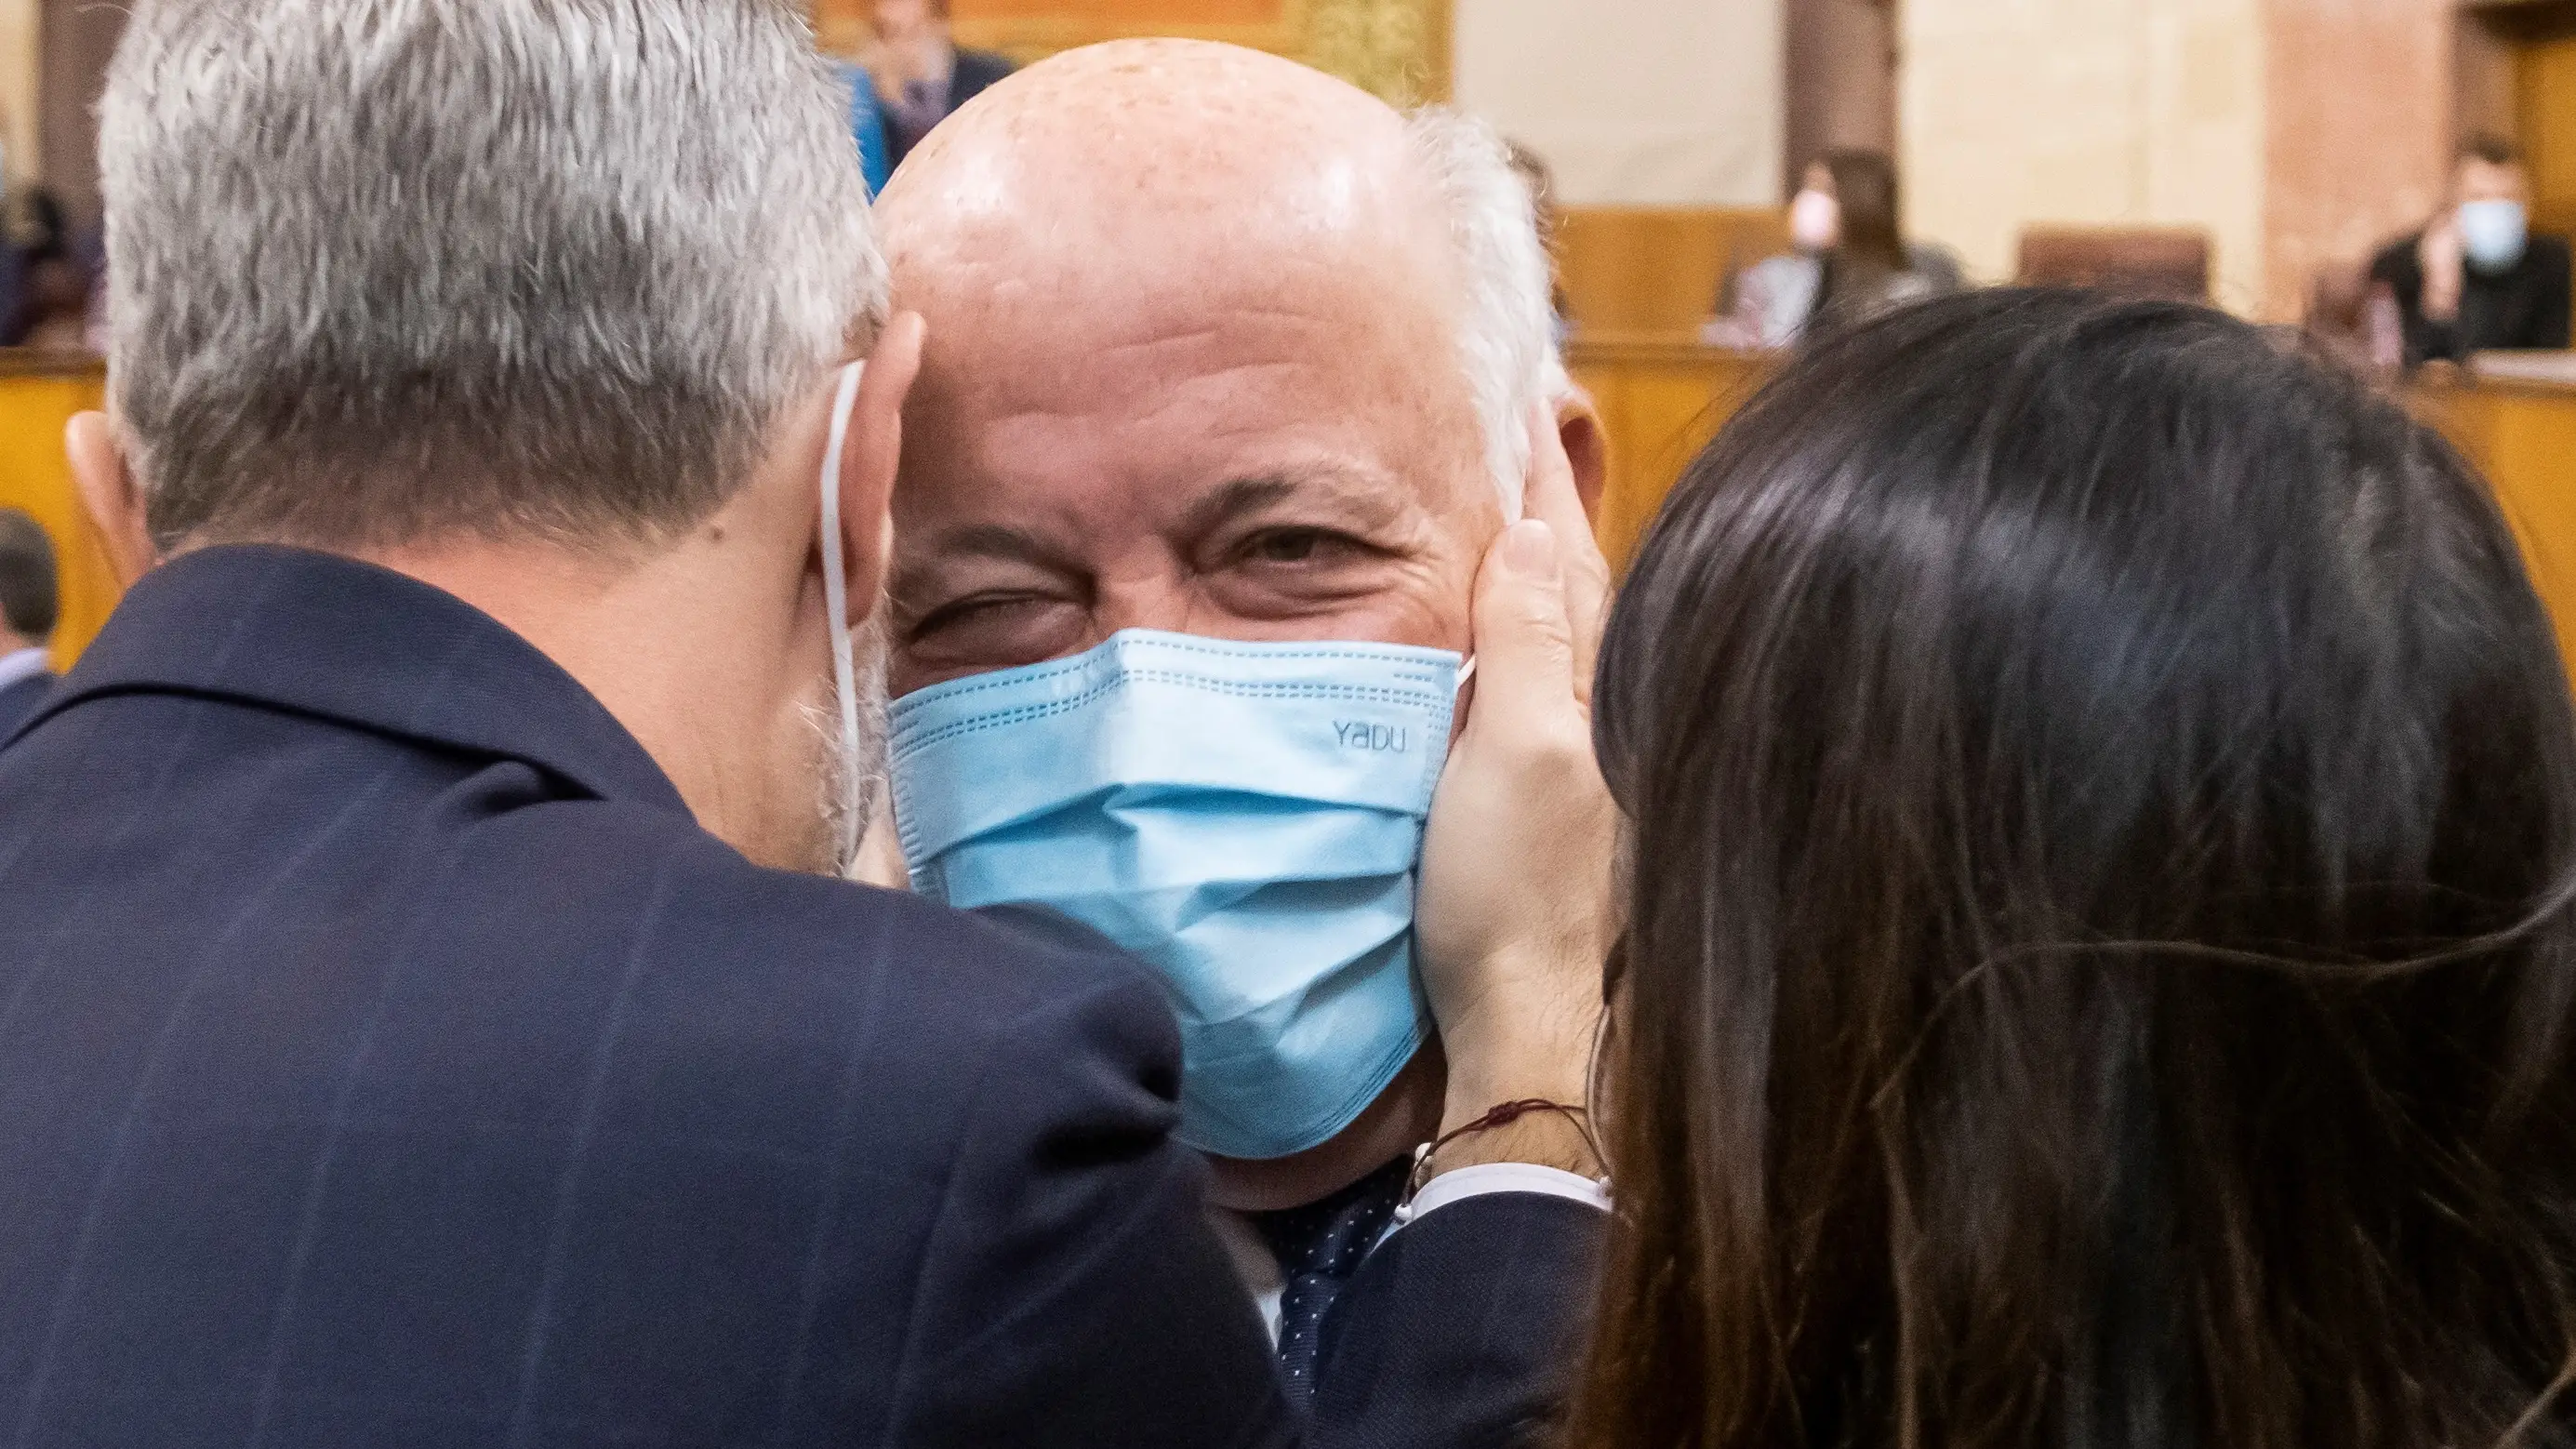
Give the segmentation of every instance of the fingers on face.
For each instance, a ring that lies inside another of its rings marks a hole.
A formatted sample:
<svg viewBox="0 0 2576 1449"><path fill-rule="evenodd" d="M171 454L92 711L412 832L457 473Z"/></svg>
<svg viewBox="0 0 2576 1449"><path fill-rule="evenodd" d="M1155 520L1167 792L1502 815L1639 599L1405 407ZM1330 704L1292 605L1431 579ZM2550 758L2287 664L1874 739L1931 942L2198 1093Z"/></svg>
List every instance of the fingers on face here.
<svg viewBox="0 0 2576 1449"><path fill-rule="evenodd" d="M1565 610L1572 630L1576 695L1588 709L1595 657L1605 621L1610 590L1610 574L1578 492L1553 407L1544 403L1531 410L1532 464L1527 493L1529 515L1549 524L1559 539L1559 556L1565 576Z"/></svg>
<svg viewBox="0 0 2576 1449"><path fill-rule="evenodd" d="M1506 690L1516 697L1510 707L1515 713L1541 701L1545 690L1560 690L1573 653L1572 630L1566 609L1561 553L1551 529L1535 520L1512 526L1496 539L1478 579L1475 626L1480 695Z"/></svg>

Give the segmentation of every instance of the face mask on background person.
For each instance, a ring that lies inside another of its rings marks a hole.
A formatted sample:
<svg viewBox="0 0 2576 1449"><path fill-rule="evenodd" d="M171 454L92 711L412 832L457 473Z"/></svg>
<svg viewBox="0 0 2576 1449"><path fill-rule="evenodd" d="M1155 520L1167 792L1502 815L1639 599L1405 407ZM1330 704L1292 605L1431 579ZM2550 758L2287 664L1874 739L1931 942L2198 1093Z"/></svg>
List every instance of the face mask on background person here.
<svg viewBox="0 0 2576 1449"><path fill-rule="evenodd" d="M2486 272L2509 269L2521 260L2528 243L2528 216L2523 204L2506 198L2464 202L2457 208L2457 220L2464 254L2471 265Z"/></svg>
<svg viewBox="0 0 2576 1449"><path fill-rule="evenodd" d="M1840 223L1839 202L1832 194L1808 188L1798 193L1791 204L1789 220L1792 242L1799 251L1814 253L1828 251L1838 244Z"/></svg>
<svg viewBox="0 0 2576 1449"><path fill-rule="evenodd" d="M1081 656L949 681L894 702L890 738L895 819L919 892L961 909L1009 903L1048 906L1096 929L1156 968L1183 1032L1182 1139L1218 1156L1264 1160L1290 1156L1332 1139L1374 1101L1429 1036L1429 1010L1412 972L1414 887L1425 819L1447 752L1462 657L1448 651L1370 643L1248 643L1130 629Z"/></svg>

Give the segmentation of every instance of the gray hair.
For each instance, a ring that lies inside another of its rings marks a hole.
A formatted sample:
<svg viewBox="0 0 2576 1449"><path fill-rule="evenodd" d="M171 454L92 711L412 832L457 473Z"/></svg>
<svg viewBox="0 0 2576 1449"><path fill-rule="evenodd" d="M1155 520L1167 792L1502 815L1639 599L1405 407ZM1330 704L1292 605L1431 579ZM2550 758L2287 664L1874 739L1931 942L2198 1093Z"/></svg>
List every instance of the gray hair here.
<svg viewBox="0 0 2576 1449"><path fill-rule="evenodd" d="M839 78L817 53L795 0L138 0L101 103L102 174L109 221L111 393L158 539L274 538L332 546L394 543L451 529L589 541L662 539L705 518L751 475L782 412L881 321L887 290Z"/></svg>
<svg viewBox="0 0 2576 1449"><path fill-rule="evenodd" d="M1455 112L1433 107L1413 114L1408 123L1417 158L1448 215L1468 286L1460 345L1483 438L1485 461L1509 519L1519 519L1530 458L1529 417L1536 404L1559 400L1574 390L1555 343L1551 264L1535 215L1535 197L1510 161L1507 145L1487 126Z"/></svg>

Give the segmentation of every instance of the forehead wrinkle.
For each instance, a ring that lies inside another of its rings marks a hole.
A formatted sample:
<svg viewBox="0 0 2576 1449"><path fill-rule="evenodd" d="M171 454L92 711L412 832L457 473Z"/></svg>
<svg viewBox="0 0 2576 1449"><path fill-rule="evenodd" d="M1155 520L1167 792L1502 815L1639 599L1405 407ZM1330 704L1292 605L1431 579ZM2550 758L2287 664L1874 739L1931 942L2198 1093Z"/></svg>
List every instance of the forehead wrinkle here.
<svg viewBox="0 0 2576 1449"><path fill-rule="evenodd" d="M1363 529L1391 529L1407 518L1424 512L1422 501L1396 479L1364 464L1337 458L1314 458L1233 479L1212 490L1183 512L1180 528L1192 535L1284 505L1322 505L1338 511L1344 519Z"/></svg>
<svg viewBox="0 0 2576 1449"><path fill-rule="evenodd" d="M973 456L1016 420L1166 427L1209 394L1142 377L1131 387L1101 370L1194 371L1278 393L1253 367L1318 369L1342 377L1332 396L1367 389L1371 416L1437 420L1423 444L1442 461L1407 464L1381 487L1429 505L1448 453L1479 442L1468 369L1448 364L1466 320L1468 275L1445 208L1400 115L1372 96L1288 61L1202 41L1117 43L1060 54L994 86L932 134L901 169L877 207L900 305L922 311L932 327L924 379L933 398L953 398L974 428L948 441ZM1276 425L1211 416L1201 436L1237 439Z"/></svg>

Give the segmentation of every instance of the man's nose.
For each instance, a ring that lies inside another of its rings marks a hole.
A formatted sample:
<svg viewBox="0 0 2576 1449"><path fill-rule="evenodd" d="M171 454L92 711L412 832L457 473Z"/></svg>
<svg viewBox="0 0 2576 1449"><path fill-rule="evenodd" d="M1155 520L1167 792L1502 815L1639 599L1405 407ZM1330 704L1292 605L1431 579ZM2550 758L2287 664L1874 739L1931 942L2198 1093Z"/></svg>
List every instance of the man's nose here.
<svg viewBox="0 0 2576 1449"><path fill-rule="evenodd" d="M1139 629L1222 638L1235 637L1241 627L1185 578L1171 572L1149 576L1100 581L1092 612L1092 637L1085 646L1095 645L1121 631Z"/></svg>

